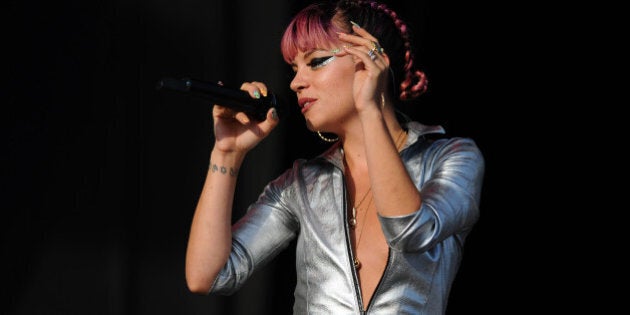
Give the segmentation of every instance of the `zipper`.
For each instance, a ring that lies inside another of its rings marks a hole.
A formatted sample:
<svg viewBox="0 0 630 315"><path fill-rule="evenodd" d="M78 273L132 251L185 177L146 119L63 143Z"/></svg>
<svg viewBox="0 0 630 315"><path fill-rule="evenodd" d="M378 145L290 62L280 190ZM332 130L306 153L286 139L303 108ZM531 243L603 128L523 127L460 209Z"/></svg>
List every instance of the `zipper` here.
<svg viewBox="0 0 630 315"><path fill-rule="evenodd" d="M363 309L363 303L360 285L357 272L354 266L354 256L355 254L352 248L350 230L347 218L348 218L348 202L346 177L342 170L343 186L343 197L344 195L343 210L344 218L343 220L345 229L346 239L346 243L347 249L349 253L349 260L348 262L352 270L352 274L355 291L355 293L358 303L359 310L361 315L366 314L367 310L365 312Z"/></svg>
<svg viewBox="0 0 630 315"><path fill-rule="evenodd" d="M368 313L378 293L384 278L387 272L390 267L391 251L388 247L388 255L385 268L373 293L367 308L363 309L363 305L362 294L356 268L354 268L354 257L355 253L352 249L350 230L347 218L348 218L348 202L346 177L342 170L343 186L344 192L343 194L344 198L343 207L345 234L346 232L346 244L348 252L350 253L349 258L350 258L349 263L353 272L352 272L356 296L357 298L360 315L364 315Z"/></svg>

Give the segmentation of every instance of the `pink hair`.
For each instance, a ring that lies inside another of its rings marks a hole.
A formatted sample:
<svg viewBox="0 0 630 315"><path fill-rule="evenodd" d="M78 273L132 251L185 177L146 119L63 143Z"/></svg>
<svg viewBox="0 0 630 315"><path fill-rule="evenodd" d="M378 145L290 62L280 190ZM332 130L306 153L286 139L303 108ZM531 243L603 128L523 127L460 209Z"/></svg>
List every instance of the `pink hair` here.
<svg viewBox="0 0 630 315"><path fill-rule="evenodd" d="M281 41L281 50L285 61L290 64L293 60L299 51L307 52L316 49L324 49L333 48L333 43L339 42L337 32L348 32L337 26L333 21L333 16L326 12L316 5L310 5L296 15L287 27Z"/></svg>

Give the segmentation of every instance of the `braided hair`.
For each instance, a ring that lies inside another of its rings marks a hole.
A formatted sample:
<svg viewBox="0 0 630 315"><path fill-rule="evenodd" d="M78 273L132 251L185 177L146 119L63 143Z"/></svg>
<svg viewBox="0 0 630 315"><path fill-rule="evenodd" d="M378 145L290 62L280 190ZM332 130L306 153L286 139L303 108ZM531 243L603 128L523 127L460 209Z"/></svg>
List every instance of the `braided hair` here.
<svg viewBox="0 0 630 315"><path fill-rule="evenodd" d="M411 31L403 20L399 18L398 14L386 5L375 1L359 0L342 0L337 3L338 12L346 19L349 26L351 20L357 23L371 34L378 39L381 45L390 58L390 69L392 69L394 89L398 88L400 92L398 96L400 100L408 100L416 98L426 91L428 82L426 75L415 67L415 59L411 42ZM396 86L397 79L401 80L399 85Z"/></svg>

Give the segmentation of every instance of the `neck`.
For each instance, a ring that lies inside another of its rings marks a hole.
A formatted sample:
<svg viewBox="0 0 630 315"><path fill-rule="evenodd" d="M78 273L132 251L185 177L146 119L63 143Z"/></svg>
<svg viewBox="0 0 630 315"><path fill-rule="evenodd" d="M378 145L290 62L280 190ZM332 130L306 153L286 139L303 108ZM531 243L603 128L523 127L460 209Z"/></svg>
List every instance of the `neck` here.
<svg viewBox="0 0 630 315"><path fill-rule="evenodd" d="M348 167L353 169L357 167L362 168L367 168L367 161L365 151L365 147L366 139L364 138L363 125L359 122L356 123L353 128L348 128L341 136L342 145L344 150L345 161ZM399 145L396 142L403 131L402 127L398 122L392 110L386 110L383 111L383 121L395 145Z"/></svg>

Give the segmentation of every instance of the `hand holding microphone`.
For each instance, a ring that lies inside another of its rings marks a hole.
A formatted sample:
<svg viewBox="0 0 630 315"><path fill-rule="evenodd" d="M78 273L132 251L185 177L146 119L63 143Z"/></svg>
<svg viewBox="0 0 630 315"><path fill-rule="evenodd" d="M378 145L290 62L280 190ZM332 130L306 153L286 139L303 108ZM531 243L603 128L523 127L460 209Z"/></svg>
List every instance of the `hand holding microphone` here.
<svg viewBox="0 0 630 315"><path fill-rule="evenodd" d="M173 90L211 101L213 105L218 105L213 108L215 145L214 150L225 153L246 152L250 150L266 137L279 124L279 116L286 112L285 103L279 102L277 96L267 90L267 96L262 95L258 98L254 98L249 94L257 90L267 89L263 83L255 82L245 83L241 86L244 90L229 88L216 83L205 82L188 78L178 79L166 77L159 81L156 88ZM251 121L247 122L240 116L244 113ZM274 111L270 112L271 118L267 120L267 115L272 107ZM225 112L226 109L232 111L235 115Z"/></svg>
<svg viewBox="0 0 630 315"><path fill-rule="evenodd" d="M266 114L271 107L275 107L278 115L282 115L285 111L284 104L280 102L274 93L268 92L267 96L262 96L257 99L253 98L246 92L241 90L225 87L216 83L206 82L189 78L177 79L169 77L165 77L157 83L157 89L168 89L189 94L193 96L209 100L215 104L232 109L237 112L243 112L253 119L258 121L262 121L266 119Z"/></svg>

